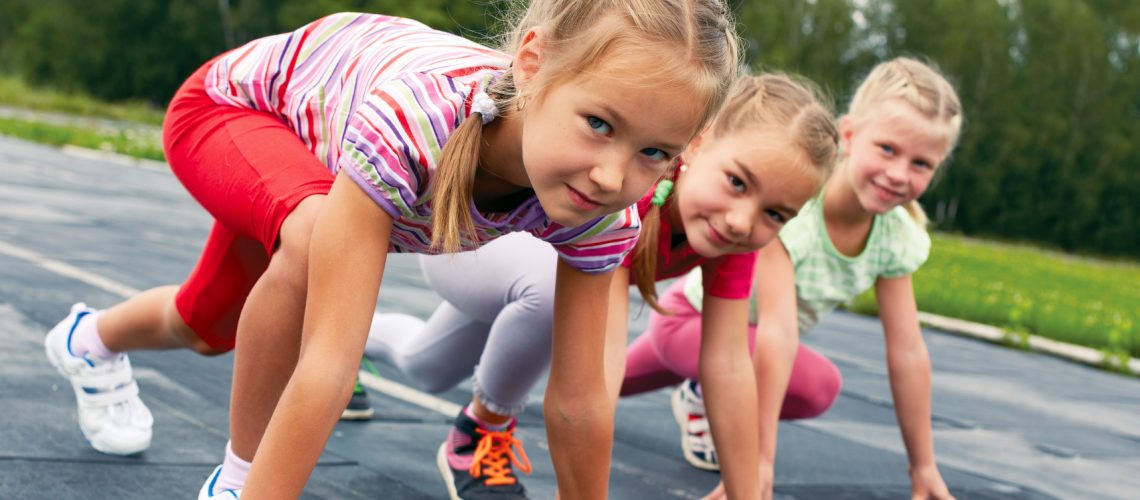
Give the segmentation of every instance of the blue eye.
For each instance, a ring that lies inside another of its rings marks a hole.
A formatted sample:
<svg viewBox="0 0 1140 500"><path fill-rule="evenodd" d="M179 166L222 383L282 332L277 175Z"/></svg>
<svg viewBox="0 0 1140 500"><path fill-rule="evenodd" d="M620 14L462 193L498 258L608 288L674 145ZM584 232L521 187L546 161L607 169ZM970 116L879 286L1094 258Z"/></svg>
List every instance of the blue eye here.
<svg viewBox="0 0 1140 500"><path fill-rule="evenodd" d="M646 148L641 150L641 153L645 155L651 159L655 161L661 161L666 160L670 157L665 151L658 148Z"/></svg>
<svg viewBox="0 0 1140 500"><path fill-rule="evenodd" d="M587 116L586 120L589 127L594 131L600 134L605 135L609 135L611 128L609 124L603 120L597 117L593 116Z"/></svg>
<svg viewBox="0 0 1140 500"><path fill-rule="evenodd" d="M769 218L776 222L781 224L785 223L787 219L784 216L784 215L774 210L767 210L767 214Z"/></svg>
<svg viewBox="0 0 1140 500"><path fill-rule="evenodd" d="M881 144L880 149L885 153L889 155L893 154L895 149L891 146L885 144Z"/></svg>
<svg viewBox="0 0 1140 500"><path fill-rule="evenodd" d="M746 188L744 181L740 178L732 174L728 174L727 178L733 190L739 192L743 192Z"/></svg>

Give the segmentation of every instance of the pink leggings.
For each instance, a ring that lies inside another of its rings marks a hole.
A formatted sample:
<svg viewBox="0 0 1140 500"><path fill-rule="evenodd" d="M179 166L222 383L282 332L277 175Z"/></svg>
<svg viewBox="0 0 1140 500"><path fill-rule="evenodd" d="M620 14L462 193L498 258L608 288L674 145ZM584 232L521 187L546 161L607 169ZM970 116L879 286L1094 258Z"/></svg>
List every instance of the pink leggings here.
<svg viewBox="0 0 1140 500"><path fill-rule="evenodd" d="M676 384L687 378L697 380L701 329L701 315L691 305L683 293L684 279L676 281L660 298L659 303L674 314L669 317L652 312L647 330L632 343L627 352L626 372L621 391L622 397L637 394ZM824 356L801 343L798 349L780 416L783 420L811 418L821 415L832 405L840 391L842 379L838 368ZM749 326L749 350L754 348L755 326Z"/></svg>

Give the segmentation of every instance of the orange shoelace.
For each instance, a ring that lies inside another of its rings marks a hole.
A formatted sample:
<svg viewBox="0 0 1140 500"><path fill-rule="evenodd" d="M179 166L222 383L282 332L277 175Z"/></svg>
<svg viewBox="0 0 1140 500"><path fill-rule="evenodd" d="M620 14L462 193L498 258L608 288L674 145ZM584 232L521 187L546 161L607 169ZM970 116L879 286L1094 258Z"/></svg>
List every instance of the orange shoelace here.
<svg viewBox="0 0 1140 500"><path fill-rule="evenodd" d="M510 476L512 463L528 475L531 471L531 465L522 446L522 442L514 437L513 430L497 431L489 431L477 427L476 432L483 435L476 448L470 472L473 477L486 477L485 484L489 486L510 485L518 482L515 478Z"/></svg>

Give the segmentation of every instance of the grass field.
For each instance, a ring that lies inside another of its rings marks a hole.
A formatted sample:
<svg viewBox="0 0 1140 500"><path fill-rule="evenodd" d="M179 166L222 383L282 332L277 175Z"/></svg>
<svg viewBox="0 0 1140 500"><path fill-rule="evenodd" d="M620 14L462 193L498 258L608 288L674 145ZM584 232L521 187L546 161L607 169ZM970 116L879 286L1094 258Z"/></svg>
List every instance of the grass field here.
<svg viewBox="0 0 1140 500"><path fill-rule="evenodd" d="M936 233L930 259L914 276L917 304L922 311L1003 327L1013 332L1034 334L1061 341L1092 347L1122 358L1140 355L1140 264L1079 258L1025 246L1007 245ZM162 122L162 111L141 103L107 104L88 98L31 88L12 77L0 76L0 105L139 123L144 127L115 130L93 126L53 124L0 117L0 134L56 145L68 144L158 160L162 160L161 141L154 128ZM870 314L877 312L873 294L868 293L856 299L849 309Z"/></svg>
<svg viewBox="0 0 1140 500"><path fill-rule="evenodd" d="M108 103L81 95L57 92L50 89L39 89L29 86L21 79L8 75L0 75L0 105L40 111L58 112L77 116L102 118L160 126L164 115L164 110L150 104L139 102L117 103Z"/></svg>
<svg viewBox="0 0 1140 500"><path fill-rule="evenodd" d="M927 262L914 276L916 299L922 311L993 325L1098 349L1112 355L1140 356L1140 264L1125 262L1114 262L1075 257L1025 246L1003 244L935 233L931 255ZM857 299L851 309L860 312L875 312L874 295L869 293Z"/></svg>
<svg viewBox="0 0 1140 500"><path fill-rule="evenodd" d="M164 157L159 133L150 128L144 129L109 129L84 125L66 125L42 122L35 122L14 118L0 118L0 134L55 146L71 145L111 152L142 158L162 161Z"/></svg>

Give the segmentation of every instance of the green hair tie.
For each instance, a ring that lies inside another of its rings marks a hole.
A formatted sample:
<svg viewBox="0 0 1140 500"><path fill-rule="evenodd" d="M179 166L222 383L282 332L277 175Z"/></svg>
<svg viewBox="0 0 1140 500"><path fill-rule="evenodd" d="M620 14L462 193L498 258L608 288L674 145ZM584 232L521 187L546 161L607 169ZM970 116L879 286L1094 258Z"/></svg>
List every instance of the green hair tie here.
<svg viewBox="0 0 1140 500"><path fill-rule="evenodd" d="M674 181L665 179L658 182L655 188L651 203L659 207L662 207L671 192L674 185Z"/></svg>

